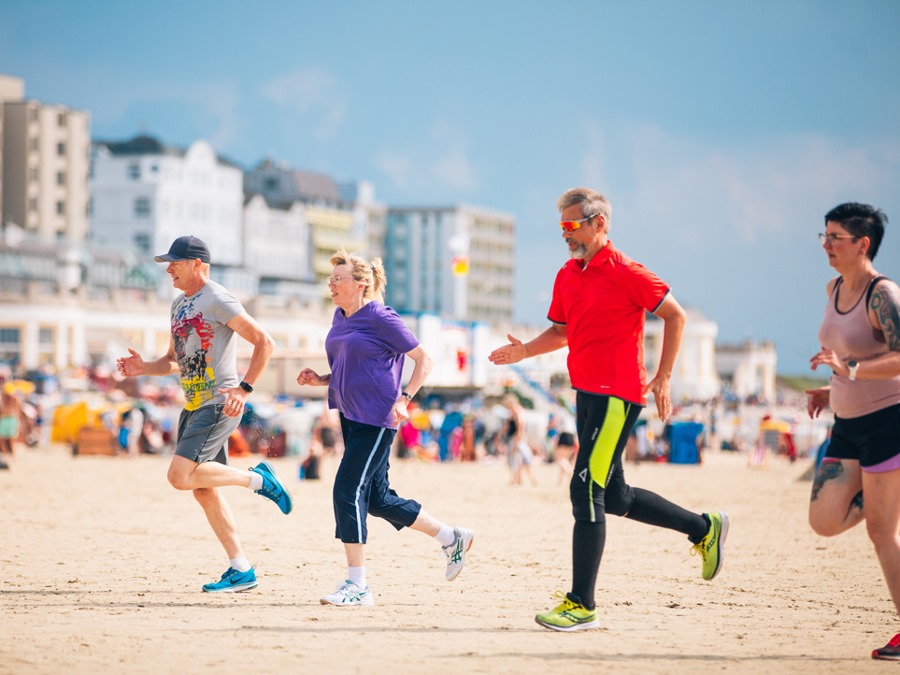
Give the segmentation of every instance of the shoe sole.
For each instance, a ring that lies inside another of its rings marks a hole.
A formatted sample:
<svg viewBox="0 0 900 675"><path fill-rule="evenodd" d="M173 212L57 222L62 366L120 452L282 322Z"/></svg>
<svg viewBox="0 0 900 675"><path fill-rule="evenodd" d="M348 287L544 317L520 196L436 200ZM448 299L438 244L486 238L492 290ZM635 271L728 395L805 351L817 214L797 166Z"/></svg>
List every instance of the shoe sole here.
<svg viewBox="0 0 900 675"><path fill-rule="evenodd" d="M880 655L876 651L872 653L872 659L877 660L882 660L889 661L900 662L900 655Z"/></svg>
<svg viewBox="0 0 900 675"><path fill-rule="evenodd" d="M251 584L238 585L230 587L217 589L210 589L202 588L203 592L212 593L231 593L242 592L254 589L258 586L258 581Z"/></svg>
<svg viewBox="0 0 900 675"><path fill-rule="evenodd" d="M292 512L293 504L292 496L286 487L281 482L278 478L273 466L267 461L263 460L257 465L256 469L263 467L266 472L274 479L278 482L282 489L283 493L286 496L287 510L281 509L280 505L276 504L282 511L285 516Z"/></svg>
<svg viewBox="0 0 900 675"><path fill-rule="evenodd" d="M719 534L718 547L717 566L713 574L707 581L713 580L721 570L724 562L724 545L729 529L729 519L727 513L723 512L718 512L722 519L721 528Z"/></svg>
<svg viewBox="0 0 900 675"><path fill-rule="evenodd" d="M541 621L539 617L536 617L535 620L538 625L553 630L561 632L573 632L583 630L587 630L599 628L599 619L595 619L592 621L581 623L568 627L564 627L558 626Z"/></svg>
<svg viewBox="0 0 900 675"><path fill-rule="evenodd" d="M320 604L325 606L344 607L372 606L374 606L374 601L368 602L346 603L334 603L322 598L320 600Z"/></svg>
<svg viewBox="0 0 900 675"><path fill-rule="evenodd" d="M465 558L463 557L463 564L455 572L452 576L446 578L447 581L452 581L459 576L463 568ZM468 544L463 553L463 556L470 550L474 541L474 531Z"/></svg>

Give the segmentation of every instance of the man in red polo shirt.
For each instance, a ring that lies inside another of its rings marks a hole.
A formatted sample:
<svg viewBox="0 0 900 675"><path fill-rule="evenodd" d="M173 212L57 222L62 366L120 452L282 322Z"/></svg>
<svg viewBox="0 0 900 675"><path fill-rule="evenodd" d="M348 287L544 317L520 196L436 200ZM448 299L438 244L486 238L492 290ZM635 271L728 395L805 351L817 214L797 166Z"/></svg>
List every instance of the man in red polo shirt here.
<svg viewBox="0 0 900 675"><path fill-rule="evenodd" d="M557 273L548 318L553 324L528 344L508 335L510 343L493 351L489 358L495 364L507 364L569 346L568 369L575 390L579 449L569 490L574 513L572 589L555 609L536 615L537 623L553 630L572 631L598 627L594 598L597 574L605 542L605 513L612 514L685 533L703 562L702 578L709 581L716 576L723 562L722 548L729 526L725 512L694 514L649 491L629 486L624 479L622 454L630 432L646 402L646 394L652 392L660 418L666 421L670 412L670 378L685 323L685 313L662 280L615 248L608 238L611 208L604 196L588 188L572 188L558 199L563 237L572 257ZM664 321L663 345L657 373L648 383L644 366L643 333L646 310L654 313Z"/></svg>

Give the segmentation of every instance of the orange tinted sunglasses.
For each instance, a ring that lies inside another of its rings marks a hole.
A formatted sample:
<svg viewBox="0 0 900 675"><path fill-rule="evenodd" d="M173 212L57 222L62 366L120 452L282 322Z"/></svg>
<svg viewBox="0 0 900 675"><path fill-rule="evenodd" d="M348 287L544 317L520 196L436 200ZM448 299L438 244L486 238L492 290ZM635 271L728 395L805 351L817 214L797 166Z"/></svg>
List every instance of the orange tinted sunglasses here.
<svg viewBox="0 0 900 675"><path fill-rule="evenodd" d="M581 228L584 222L589 221L593 218L601 214L596 213L592 215L578 220L560 221L561 228L567 231L572 232Z"/></svg>

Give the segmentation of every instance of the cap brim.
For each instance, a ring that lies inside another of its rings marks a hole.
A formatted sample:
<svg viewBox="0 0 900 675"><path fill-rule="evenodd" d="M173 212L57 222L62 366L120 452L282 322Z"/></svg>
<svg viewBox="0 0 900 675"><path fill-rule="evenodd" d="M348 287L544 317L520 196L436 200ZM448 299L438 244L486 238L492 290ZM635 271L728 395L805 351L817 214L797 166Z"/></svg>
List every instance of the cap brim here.
<svg viewBox="0 0 900 675"><path fill-rule="evenodd" d="M157 262L175 262L185 260L188 258L185 258L169 254L155 256L154 261Z"/></svg>

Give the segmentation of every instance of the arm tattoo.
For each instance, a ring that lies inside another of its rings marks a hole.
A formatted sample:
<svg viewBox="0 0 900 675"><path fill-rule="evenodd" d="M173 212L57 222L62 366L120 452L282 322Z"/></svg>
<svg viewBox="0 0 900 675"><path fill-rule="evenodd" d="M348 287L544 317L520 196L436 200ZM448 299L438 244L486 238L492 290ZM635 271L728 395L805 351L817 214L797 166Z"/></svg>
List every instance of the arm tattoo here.
<svg viewBox="0 0 900 675"><path fill-rule="evenodd" d="M890 351L900 351L900 290L895 284L882 282L877 285L873 291L870 306L876 315L883 331L886 343Z"/></svg>

